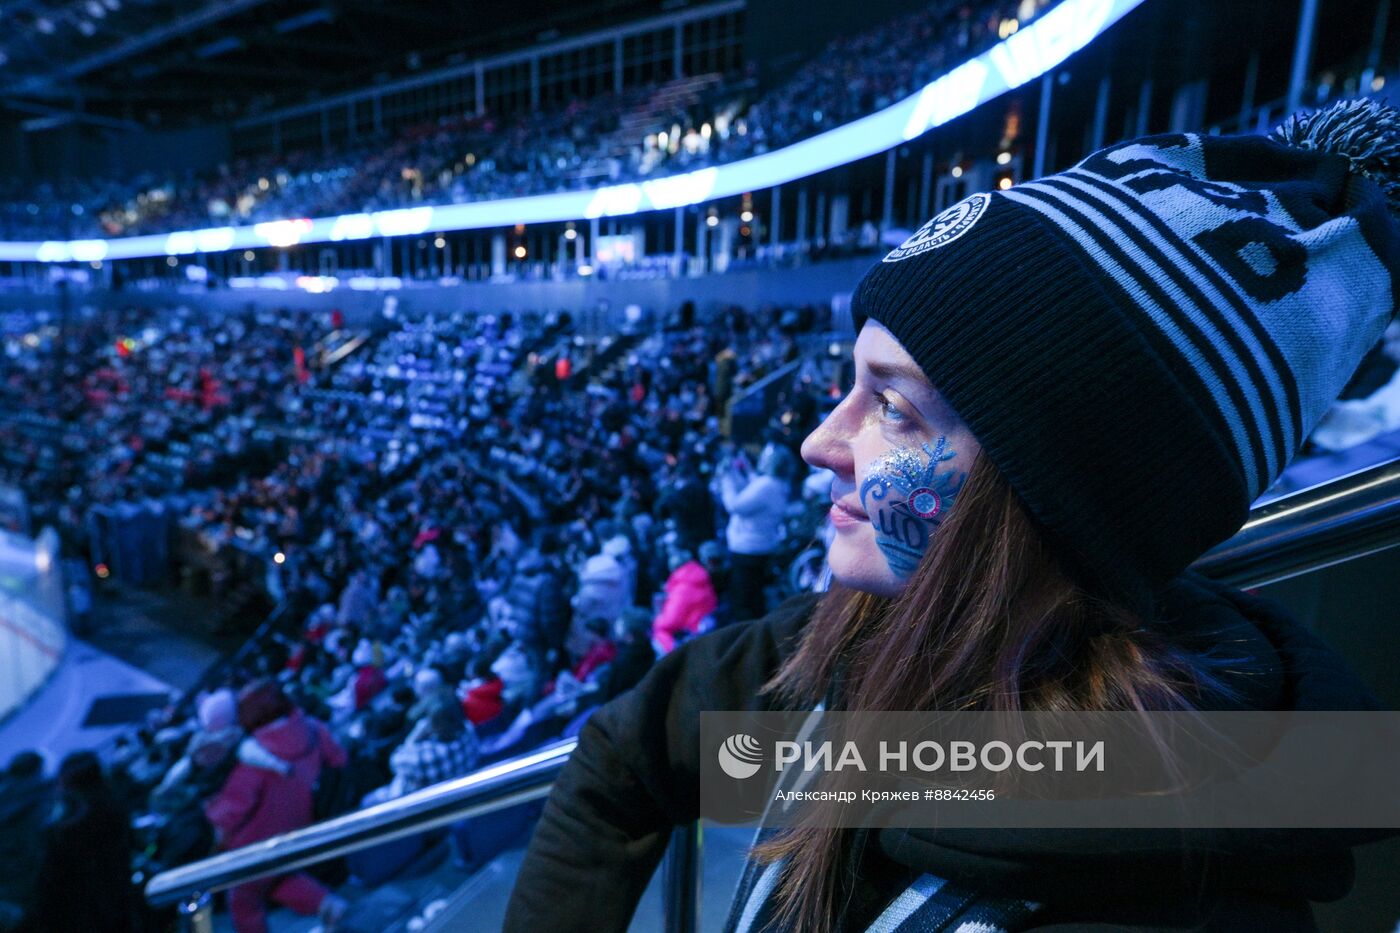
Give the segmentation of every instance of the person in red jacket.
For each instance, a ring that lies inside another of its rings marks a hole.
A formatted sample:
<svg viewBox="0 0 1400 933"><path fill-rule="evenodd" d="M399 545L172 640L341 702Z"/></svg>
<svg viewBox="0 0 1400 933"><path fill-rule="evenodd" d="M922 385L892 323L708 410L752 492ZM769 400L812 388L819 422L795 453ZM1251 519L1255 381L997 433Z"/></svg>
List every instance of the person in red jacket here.
<svg viewBox="0 0 1400 933"><path fill-rule="evenodd" d="M666 596L660 612L652 624L653 641L662 652L670 652L675 646L678 638L695 634L703 618L716 610L718 600L707 570L687 552L679 551L672 561L672 571L664 586Z"/></svg>
<svg viewBox="0 0 1400 933"><path fill-rule="evenodd" d="M348 756L324 725L293 705L274 681L260 681L246 687L239 696L238 719L249 736L238 747L238 762L220 792L205 807L221 849L236 849L313 823L313 793L324 767L344 767ZM266 905L269 900L305 915L318 914L329 932L345 912L346 903L304 872L256 880L233 888L228 901L236 933L263 933L267 930Z"/></svg>
<svg viewBox="0 0 1400 933"><path fill-rule="evenodd" d="M472 725L480 725L490 721L502 713L504 706L503 694L504 682L491 668L491 659L481 655L477 660L473 668L474 679L462 701L463 712Z"/></svg>

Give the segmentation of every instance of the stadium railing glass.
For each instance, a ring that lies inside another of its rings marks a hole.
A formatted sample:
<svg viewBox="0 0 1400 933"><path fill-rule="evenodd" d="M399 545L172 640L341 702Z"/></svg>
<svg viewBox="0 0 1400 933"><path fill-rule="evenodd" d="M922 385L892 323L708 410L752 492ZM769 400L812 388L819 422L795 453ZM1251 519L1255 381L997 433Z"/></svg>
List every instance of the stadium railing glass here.
<svg viewBox="0 0 1400 933"><path fill-rule="evenodd" d="M577 742L569 739L379 805L161 873L148 883L145 897L154 906L177 905L182 930L199 933L212 930L211 894L244 882L291 871L426 830L522 804L546 796ZM1209 577L1244 588L1276 582L1400 545L1400 462L1397 458L1273 500L1253 509L1241 531L1197 561L1195 568ZM665 925L668 933L691 933L698 928L700 836L693 825L677 829L663 866Z"/></svg>

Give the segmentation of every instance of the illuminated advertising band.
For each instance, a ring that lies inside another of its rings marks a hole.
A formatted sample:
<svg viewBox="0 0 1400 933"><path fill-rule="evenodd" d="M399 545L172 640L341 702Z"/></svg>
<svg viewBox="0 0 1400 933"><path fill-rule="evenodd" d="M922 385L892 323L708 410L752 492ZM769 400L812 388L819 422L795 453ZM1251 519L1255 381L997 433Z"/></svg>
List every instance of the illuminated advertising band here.
<svg viewBox="0 0 1400 933"><path fill-rule="evenodd" d="M83 262L181 255L423 234L429 231L454 231L627 215L681 207L783 184L883 152L910 140L1048 72L1102 33L1143 0L1064 0L1058 6L992 48L935 79L918 92L885 109L787 147L736 162L657 179L583 191L315 218L286 219L235 227L224 227L122 238L34 242L0 242L0 261Z"/></svg>

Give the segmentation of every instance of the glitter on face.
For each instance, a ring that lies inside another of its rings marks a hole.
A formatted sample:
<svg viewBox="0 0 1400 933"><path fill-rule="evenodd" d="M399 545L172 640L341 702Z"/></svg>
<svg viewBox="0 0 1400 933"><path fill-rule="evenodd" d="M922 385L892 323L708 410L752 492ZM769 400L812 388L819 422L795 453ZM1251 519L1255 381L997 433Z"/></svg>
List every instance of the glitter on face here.
<svg viewBox="0 0 1400 933"><path fill-rule="evenodd" d="M907 580L917 566L934 531L956 499L966 477L965 471L939 466L955 458L957 452L947 449L947 437L939 436L932 444L922 443L919 448L903 447L897 448L873 460L859 491L862 505L871 517L877 543L891 570L901 580Z"/></svg>

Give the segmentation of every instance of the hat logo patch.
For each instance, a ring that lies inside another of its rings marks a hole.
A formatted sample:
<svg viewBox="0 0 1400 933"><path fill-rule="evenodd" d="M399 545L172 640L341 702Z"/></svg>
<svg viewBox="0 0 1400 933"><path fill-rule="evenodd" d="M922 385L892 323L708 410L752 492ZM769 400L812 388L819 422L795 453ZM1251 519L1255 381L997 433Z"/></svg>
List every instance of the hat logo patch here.
<svg viewBox="0 0 1400 933"><path fill-rule="evenodd" d="M909 258L950 243L968 232L985 211L991 199L987 192L978 192L947 208L928 221L902 244L884 257L883 262L894 262Z"/></svg>

